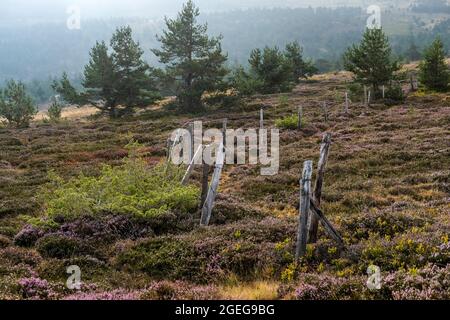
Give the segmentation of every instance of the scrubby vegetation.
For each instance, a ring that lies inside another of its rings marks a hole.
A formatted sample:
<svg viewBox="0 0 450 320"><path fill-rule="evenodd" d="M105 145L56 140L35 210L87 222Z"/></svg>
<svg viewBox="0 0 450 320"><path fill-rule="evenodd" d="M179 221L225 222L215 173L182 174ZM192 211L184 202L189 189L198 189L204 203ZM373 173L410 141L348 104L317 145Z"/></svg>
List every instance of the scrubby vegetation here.
<svg viewBox="0 0 450 320"><path fill-rule="evenodd" d="M167 68L156 73L174 86L177 96L145 107L146 98L155 97L150 77L151 69L142 59L143 53L128 27L118 29L111 42L111 51L105 43L99 43L91 50L91 62L85 67L84 91L79 92L65 75L54 86L67 100L80 104L91 101L100 110L99 114L58 121L32 120L31 107L15 122L24 127L0 126L0 299L299 299L450 299L449 147L450 99L448 93L409 90L411 84L396 72L399 66L392 60L390 46L382 30L367 31L360 45L351 48L346 56L348 71L311 76L314 71L298 43L289 44L283 52L273 46L252 52L249 71L240 67L228 81L219 39L206 36L206 25L196 24L198 11L190 0L175 20L166 20L167 29L160 38L163 48L155 52ZM180 184L186 167L167 163L167 139L175 128L184 128L194 117L210 127L221 125L225 117L229 128L258 128L260 108L264 108L264 128L280 127L280 170L275 176L261 176L258 165L225 165L209 227L200 226L200 189L203 173L200 167L194 168L189 185ZM300 177L304 160L318 160L320 143L325 132L331 133L332 141L325 177L320 207L343 238L344 246L339 246L320 228L317 242L308 244L305 256L295 259L298 222ZM22 84L11 82L11 93L3 93L0 107L32 105ZM74 291L66 287L67 267L75 265L81 269L81 287ZM375 92L387 84L384 101L378 96L367 106L360 100L364 85L370 85ZM374 265L381 269L381 290L372 290L367 286L368 268ZM183 51L187 38L195 41L195 49ZM299 128L297 106L302 106L304 122ZM351 93L348 110L344 109L345 92ZM127 113L135 106L143 107L138 114ZM363 53L372 47L367 64Z"/></svg>
<svg viewBox="0 0 450 320"><path fill-rule="evenodd" d="M448 156L446 138L450 111L445 94L425 95L417 92L406 98L406 103L390 107L375 103L368 111L359 102L351 103L349 115L344 117L342 102L330 103L328 123L324 121L318 98L330 100L347 90L346 74L329 75L296 88L290 95L268 95L257 98L265 105L266 125L271 127L294 114L293 106L303 105L305 122L301 130L281 130L280 174L262 178L252 166L226 166L210 228L199 228L198 200L201 170L195 169L191 185L180 187L182 169L165 168L165 140L172 129L183 125L186 119L161 109L149 111L133 118L113 122L105 118L34 125L27 129L1 128L0 133L3 152L0 164L1 177L0 280L2 298L59 299L212 299L216 298L355 299L448 299L449 232L448 207ZM344 238L346 250L340 249L320 230L318 244L309 245L307 255L299 264L295 263L294 250L296 237L299 178L303 159L317 159L321 137L324 131L332 131L333 140L325 181L322 208ZM226 113L230 127L257 127L259 123L259 106L252 111L236 110ZM65 287L66 267L77 264L82 270L82 288L74 293ZM372 264L380 266L382 273L382 290L374 291L367 289L367 267ZM218 113L202 117L206 121L220 123L225 114ZM142 145L130 148L129 139L137 140Z"/></svg>

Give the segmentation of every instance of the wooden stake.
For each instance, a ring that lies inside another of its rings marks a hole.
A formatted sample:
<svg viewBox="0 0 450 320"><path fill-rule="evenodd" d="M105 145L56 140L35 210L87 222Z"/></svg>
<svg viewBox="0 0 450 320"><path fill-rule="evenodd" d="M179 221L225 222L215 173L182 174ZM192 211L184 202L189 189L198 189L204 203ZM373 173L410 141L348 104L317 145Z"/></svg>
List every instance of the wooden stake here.
<svg viewBox="0 0 450 320"><path fill-rule="evenodd" d="M315 183L313 198L316 204L320 207L324 177L327 162L330 148L331 144L331 133L326 133L323 137L320 152L320 156L318 164L318 171ZM315 215L310 215L309 219L308 228L308 238L310 243L314 243L317 242L318 224L318 217Z"/></svg>
<svg viewBox="0 0 450 320"><path fill-rule="evenodd" d="M382 88L382 96L384 100L385 98L385 85L383 85Z"/></svg>
<svg viewBox="0 0 450 320"><path fill-rule="evenodd" d="M208 192L209 182L209 178L210 166L206 163L205 163L203 159L202 178L202 192L201 197L200 208L203 208Z"/></svg>
<svg viewBox="0 0 450 320"><path fill-rule="evenodd" d="M300 211L299 223L297 236L296 251L296 260L302 257L306 254L307 236L308 236L307 229L307 225L310 207L311 175L312 177L312 161L305 161L302 175L301 184Z"/></svg>
<svg viewBox="0 0 450 320"><path fill-rule="evenodd" d="M368 96L367 105L370 106L371 98L371 90L368 91Z"/></svg>
<svg viewBox="0 0 450 320"><path fill-rule="evenodd" d="M223 122L222 135L223 133L223 143L225 149L227 146L226 136L227 132L227 119L224 119Z"/></svg>
<svg viewBox="0 0 450 320"><path fill-rule="evenodd" d="M205 201L202 209L202 213L200 225L203 226L208 226L210 221L211 215L219 184L222 171L224 165L225 155L223 143L219 143L221 144L217 150L217 154L215 168L210 187Z"/></svg>
<svg viewBox="0 0 450 320"><path fill-rule="evenodd" d="M301 130L302 128L302 122L303 114L303 110L302 106L299 106L298 109L298 130Z"/></svg>
<svg viewBox="0 0 450 320"><path fill-rule="evenodd" d="M194 123L189 123L188 128L188 129L190 136L190 148L189 153L190 151L189 158L191 161L194 157L194 138Z"/></svg>

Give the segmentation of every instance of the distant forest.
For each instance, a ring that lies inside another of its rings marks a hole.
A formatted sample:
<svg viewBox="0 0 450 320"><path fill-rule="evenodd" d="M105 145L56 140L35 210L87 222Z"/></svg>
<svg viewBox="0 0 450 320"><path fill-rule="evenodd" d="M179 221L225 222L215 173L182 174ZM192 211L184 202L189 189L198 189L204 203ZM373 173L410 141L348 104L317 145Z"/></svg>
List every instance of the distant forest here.
<svg viewBox="0 0 450 320"><path fill-rule="evenodd" d="M341 69L341 55L347 47L359 40L365 28L368 15L360 8L341 7L337 8L258 9L240 10L202 15L202 20L208 22L209 33L213 35L223 34L223 49L228 52L230 68L241 64L245 66L252 49L275 45L283 47L288 43L297 40L304 48L305 57L313 59L320 72ZM161 32L164 20L157 21L140 18L128 19L92 20L82 21L81 30L68 30L63 22L39 24L24 24L4 25L0 26L0 84L11 78L25 81L30 92L38 103L45 103L53 93L49 87L53 77L60 76L65 69L75 84L81 78L81 72L89 57L89 51L96 41L109 39L117 26L130 25L136 38L145 50L146 58L150 64L157 65L157 60L150 49L159 47L155 35ZM387 29L395 54L406 61L415 59L424 46L429 44L436 35L440 35L448 48L450 45L450 39L446 36L450 27L450 17L446 16L431 23L420 14L416 14L411 10L421 10L415 7L407 11L384 11L382 17L388 25ZM395 21L402 21L400 26L395 25Z"/></svg>

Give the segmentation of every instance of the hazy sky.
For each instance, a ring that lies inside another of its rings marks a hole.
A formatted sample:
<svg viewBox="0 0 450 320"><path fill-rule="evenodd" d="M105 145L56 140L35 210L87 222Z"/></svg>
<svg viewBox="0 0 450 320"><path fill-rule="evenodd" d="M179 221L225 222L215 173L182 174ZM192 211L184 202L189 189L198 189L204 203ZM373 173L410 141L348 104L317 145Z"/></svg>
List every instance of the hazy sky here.
<svg viewBox="0 0 450 320"><path fill-rule="evenodd" d="M133 16L143 16L151 18L157 18L166 15L172 15L178 11L185 0L0 0L0 19L7 20L36 20L65 19L67 15L66 11L69 6L76 5L80 7L82 14L82 18L126 17ZM363 5L374 2L371 0L260 0L196 0L195 3L201 8L202 12L231 10L240 8L265 7L293 7L337 5Z"/></svg>

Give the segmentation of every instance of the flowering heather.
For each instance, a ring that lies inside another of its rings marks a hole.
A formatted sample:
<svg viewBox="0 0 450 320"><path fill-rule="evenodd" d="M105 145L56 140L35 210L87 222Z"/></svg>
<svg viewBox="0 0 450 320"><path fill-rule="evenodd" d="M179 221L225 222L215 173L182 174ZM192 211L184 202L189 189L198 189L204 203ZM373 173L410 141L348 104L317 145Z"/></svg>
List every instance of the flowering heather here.
<svg viewBox="0 0 450 320"><path fill-rule="evenodd" d="M139 290L135 291L129 291L121 289L115 289L117 290L98 292L92 292L88 293L80 292L64 297L63 300L85 300L89 301L98 300L139 300L142 293L143 292Z"/></svg>
<svg viewBox="0 0 450 320"><path fill-rule="evenodd" d="M47 281L36 277L32 277L30 278L23 278L18 281L19 290L22 295L24 299L53 299L56 295Z"/></svg>

